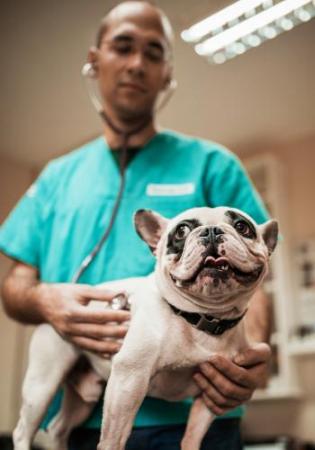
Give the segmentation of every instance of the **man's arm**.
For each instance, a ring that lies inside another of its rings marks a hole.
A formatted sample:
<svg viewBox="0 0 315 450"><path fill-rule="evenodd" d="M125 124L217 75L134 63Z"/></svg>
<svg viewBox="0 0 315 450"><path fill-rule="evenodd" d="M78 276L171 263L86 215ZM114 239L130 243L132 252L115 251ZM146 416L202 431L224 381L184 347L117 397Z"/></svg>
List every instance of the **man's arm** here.
<svg viewBox="0 0 315 450"><path fill-rule="evenodd" d="M231 361L221 355L216 355L210 358L208 362L200 365L200 371L194 375L194 379L203 392L202 397L209 408L215 415L221 415L249 400L258 387L264 387L268 378L269 370L268 364L271 355L271 351L268 344L270 336L271 324L271 309L268 297L261 289L255 293L251 300L249 309L246 315L245 327L251 342L254 342L249 349L239 354Z"/></svg>
<svg viewBox="0 0 315 450"><path fill-rule="evenodd" d="M271 334L272 324L272 305L269 298L265 293L263 289L258 289L251 299L249 308L244 318L245 324L246 332L249 338L250 342L257 343L262 342L269 343Z"/></svg>
<svg viewBox="0 0 315 450"><path fill-rule="evenodd" d="M126 311L98 310L96 311L86 307L90 300L109 301L117 294L111 291L81 284L61 283L48 284L40 282L37 269L21 262L15 262L13 266L4 280L1 293L5 310L10 317L23 323L33 324L50 323L61 336L73 343L86 350L93 351L105 356L117 352L121 345L117 340L124 337L127 331L126 321L130 320L130 313Z"/></svg>

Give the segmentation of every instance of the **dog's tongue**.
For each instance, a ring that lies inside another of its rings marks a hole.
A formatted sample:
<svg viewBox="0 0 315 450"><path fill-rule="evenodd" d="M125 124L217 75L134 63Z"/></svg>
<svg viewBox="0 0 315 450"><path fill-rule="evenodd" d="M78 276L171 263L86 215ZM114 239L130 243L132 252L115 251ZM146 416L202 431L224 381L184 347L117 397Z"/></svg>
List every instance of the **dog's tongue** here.
<svg viewBox="0 0 315 450"><path fill-rule="evenodd" d="M205 268L213 268L218 270L227 271L229 268L229 264L227 258L222 257L216 258L212 256L207 256L205 260L199 255L194 256L191 254L189 258L185 258L176 268L171 274L177 279L182 281L186 281L192 279L200 269Z"/></svg>
<svg viewBox="0 0 315 450"><path fill-rule="evenodd" d="M205 260L205 266L210 267L219 268L223 268L227 266L228 266L228 262L227 258L221 257L215 259L215 258L211 256L207 256Z"/></svg>

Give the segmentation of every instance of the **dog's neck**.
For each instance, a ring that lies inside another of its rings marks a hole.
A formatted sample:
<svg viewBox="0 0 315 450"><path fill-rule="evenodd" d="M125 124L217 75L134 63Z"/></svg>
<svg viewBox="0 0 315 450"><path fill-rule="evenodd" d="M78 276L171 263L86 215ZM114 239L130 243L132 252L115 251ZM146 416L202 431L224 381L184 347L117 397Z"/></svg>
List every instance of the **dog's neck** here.
<svg viewBox="0 0 315 450"><path fill-rule="evenodd" d="M220 319L210 315L197 313L192 313L186 312L177 308L170 304L169 305L175 314L183 318L195 328L208 334L214 336L220 336L227 331L237 326L239 322L243 319L247 311L246 310L239 316L233 319Z"/></svg>
<svg viewBox="0 0 315 450"><path fill-rule="evenodd" d="M231 295L223 294L218 294L209 301L211 299L202 299L184 291L180 290L170 283L171 287L165 283L165 281L160 275L159 270L155 270L155 281L161 295L167 303L182 311L201 314L210 315L219 319L235 319L241 316L247 309L249 300L253 293L252 291L248 292L248 291Z"/></svg>

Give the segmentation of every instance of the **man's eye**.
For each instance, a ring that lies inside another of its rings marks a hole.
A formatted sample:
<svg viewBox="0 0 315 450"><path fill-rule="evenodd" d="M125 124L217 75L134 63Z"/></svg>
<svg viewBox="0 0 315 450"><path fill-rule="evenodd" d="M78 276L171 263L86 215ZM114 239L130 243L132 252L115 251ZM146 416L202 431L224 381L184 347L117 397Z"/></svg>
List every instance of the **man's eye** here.
<svg viewBox="0 0 315 450"><path fill-rule="evenodd" d="M162 61L164 58L164 53L161 49L153 47L150 47L145 50L145 55L150 61L158 63Z"/></svg>
<svg viewBox="0 0 315 450"><path fill-rule="evenodd" d="M184 239L187 237L191 230L189 226L185 224L183 224L177 227L179 228L176 229L175 236L174 234L175 239L180 240Z"/></svg>
<svg viewBox="0 0 315 450"><path fill-rule="evenodd" d="M114 51L115 51L120 54L124 55L125 54L129 54L132 50L132 46L129 44L117 44L113 46Z"/></svg>
<svg viewBox="0 0 315 450"><path fill-rule="evenodd" d="M254 238L255 236L255 235L252 229L245 221L241 220L238 220L234 225L234 227L239 234L247 238Z"/></svg>

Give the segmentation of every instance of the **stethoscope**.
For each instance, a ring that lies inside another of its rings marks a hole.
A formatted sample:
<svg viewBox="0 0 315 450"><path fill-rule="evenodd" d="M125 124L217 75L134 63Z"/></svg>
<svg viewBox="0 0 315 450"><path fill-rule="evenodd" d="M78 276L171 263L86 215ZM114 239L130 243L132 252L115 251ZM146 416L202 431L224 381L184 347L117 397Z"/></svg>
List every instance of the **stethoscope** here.
<svg viewBox="0 0 315 450"><path fill-rule="evenodd" d="M152 115L151 114L146 117L140 125L133 129L127 132L122 130L115 125L105 113L104 109L101 102L98 97L95 80L95 72L92 63L85 63L81 72L86 82L86 85L89 97L96 110L103 120L114 132L122 137L122 150L119 161L120 171L120 184L109 222L100 239L88 255L83 260L71 280L73 283L77 283L83 274L93 261L107 239L114 224L121 201L125 185L125 175L127 163L128 142L131 136L138 133L147 126L152 119ZM163 108L169 100L177 86L176 80L172 79L169 84L167 91L159 105L155 109L155 113ZM117 304L117 308L121 307Z"/></svg>

